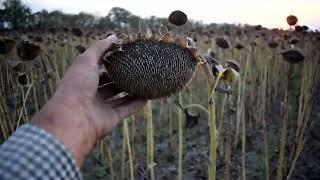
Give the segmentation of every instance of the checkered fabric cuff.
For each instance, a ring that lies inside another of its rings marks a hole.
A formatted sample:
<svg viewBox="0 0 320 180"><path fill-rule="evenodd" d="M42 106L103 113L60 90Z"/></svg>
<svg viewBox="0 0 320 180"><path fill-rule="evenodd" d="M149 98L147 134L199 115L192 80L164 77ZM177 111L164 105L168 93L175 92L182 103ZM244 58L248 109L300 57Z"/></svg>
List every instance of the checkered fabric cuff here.
<svg viewBox="0 0 320 180"><path fill-rule="evenodd" d="M4 143L0 147L0 180L37 180L66 179L75 180L82 179L82 175L71 154L61 142L43 129L38 128L30 125L23 125Z"/></svg>

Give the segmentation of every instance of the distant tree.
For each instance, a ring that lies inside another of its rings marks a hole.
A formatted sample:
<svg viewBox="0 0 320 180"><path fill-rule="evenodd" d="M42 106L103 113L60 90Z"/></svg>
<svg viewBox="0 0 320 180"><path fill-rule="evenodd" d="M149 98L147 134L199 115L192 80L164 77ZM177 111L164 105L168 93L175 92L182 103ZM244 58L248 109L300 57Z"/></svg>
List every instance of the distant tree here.
<svg viewBox="0 0 320 180"><path fill-rule="evenodd" d="M137 27L139 23L140 19L140 17L132 14L131 12L125 9L118 7L113 7L108 14L109 19L110 19L114 26L118 28L131 27Z"/></svg>
<svg viewBox="0 0 320 180"><path fill-rule="evenodd" d="M141 20L142 19L138 16L134 15L130 15L128 18L128 24L130 27L134 27L137 28L139 23Z"/></svg>
<svg viewBox="0 0 320 180"><path fill-rule="evenodd" d="M138 28L141 21L144 29L145 25L153 29L160 27L161 24L167 26L170 30L170 25L168 22L167 18L159 18L155 16L150 17L142 20L139 16L133 14L129 11L123 8L117 7L113 7L109 12L107 16L103 17L96 17L93 15L88 13L82 12L78 14L68 14L58 10L53 11L49 12L46 10L42 10L38 12L32 14L30 8L25 5L19 0L5 0L2 4L4 9L0 9L0 28L3 28L4 26L8 27L8 24L13 29L31 28L40 30L52 28L68 27L91 28L97 28L103 30L107 30L129 28Z"/></svg>
<svg viewBox="0 0 320 180"><path fill-rule="evenodd" d="M113 23L116 24L117 27L121 27L121 24L127 24L128 22L128 17L132 14L129 11L119 7L114 7L109 11L108 16Z"/></svg>
<svg viewBox="0 0 320 180"><path fill-rule="evenodd" d="M65 26L66 24L70 24L68 23L70 18L66 18L67 14L66 16L62 11L58 10L57 10L50 12L48 15L47 19L46 19L48 27L56 27Z"/></svg>
<svg viewBox="0 0 320 180"><path fill-rule="evenodd" d="M116 28L116 26L107 15L106 17L100 18L95 26L97 28L103 30L108 30Z"/></svg>
<svg viewBox="0 0 320 180"><path fill-rule="evenodd" d="M151 16L151 17L145 19L146 22L149 26L154 27L160 27L160 25L164 25L166 26L168 25L168 21L167 18L160 18L155 16Z"/></svg>
<svg viewBox="0 0 320 180"><path fill-rule="evenodd" d="M0 11L0 17L2 21L5 21L10 23L12 28L15 29L23 28L28 27L29 24L32 19L30 19L31 12L30 8L23 4L22 3L20 0L5 0L7 1L3 2L4 10L3 9L1 13Z"/></svg>
<svg viewBox="0 0 320 180"><path fill-rule="evenodd" d="M4 21L5 13L6 13L5 9L0 9L0 21Z"/></svg>
<svg viewBox="0 0 320 180"><path fill-rule="evenodd" d="M0 29L4 29L5 27L5 19L4 21L5 14L5 10L4 9L0 9Z"/></svg>
<svg viewBox="0 0 320 180"><path fill-rule="evenodd" d="M78 27L86 28L90 28L94 27L95 23L96 25L96 20L95 16L92 15L88 13L82 12L80 12L80 13L76 15L72 18L74 18L74 25Z"/></svg>
<svg viewBox="0 0 320 180"><path fill-rule="evenodd" d="M36 28L43 29L47 27L48 27L48 22L47 20L49 16L49 12L46 10L42 10L39 12L37 12L33 14L34 21Z"/></svg>

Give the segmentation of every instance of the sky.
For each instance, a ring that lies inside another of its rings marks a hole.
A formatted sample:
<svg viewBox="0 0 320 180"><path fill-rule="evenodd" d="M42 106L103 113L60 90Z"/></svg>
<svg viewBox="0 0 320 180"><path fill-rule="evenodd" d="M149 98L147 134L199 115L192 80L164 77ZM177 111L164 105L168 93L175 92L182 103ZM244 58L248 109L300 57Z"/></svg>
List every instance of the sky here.
<svg viewBox="0 0 320 180"><path fill-rule="evenodd" d="M68 13L77 13L82 11L91 13L97 16L103 16L107 15L110 9L116 6L124 8L141 17L148 17L152 15L160 17L167 17L174 10L181 10L185 12L190 19L198 20L204 23L233 23L250 24L255 25L260 24L269 28L288 28L286 21L286 17L291 14L296 15L299 20L298 24L302 25L306 25L313 29L320 29L320 0L218 0L156 0L158 1L150 0L21 0L26 4L34 11L38 11L42 9L53 10L61 10Z"/></svg>

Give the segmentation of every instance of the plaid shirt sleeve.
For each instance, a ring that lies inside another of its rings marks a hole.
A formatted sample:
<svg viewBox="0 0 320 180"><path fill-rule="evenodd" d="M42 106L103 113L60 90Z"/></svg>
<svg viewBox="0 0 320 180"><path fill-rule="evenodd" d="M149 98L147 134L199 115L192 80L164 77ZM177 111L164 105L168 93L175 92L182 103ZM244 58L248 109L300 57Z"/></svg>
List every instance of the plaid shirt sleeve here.
<svg viewBox="0 0 320 180"><path fill-rule="evenodd" d="M0 179L3 180L52 180L60 179L77 180L82 179L82 175L71 154L61 142L43 129L38 128L30 125L23 125L4 143L0 147Z"/></svg>

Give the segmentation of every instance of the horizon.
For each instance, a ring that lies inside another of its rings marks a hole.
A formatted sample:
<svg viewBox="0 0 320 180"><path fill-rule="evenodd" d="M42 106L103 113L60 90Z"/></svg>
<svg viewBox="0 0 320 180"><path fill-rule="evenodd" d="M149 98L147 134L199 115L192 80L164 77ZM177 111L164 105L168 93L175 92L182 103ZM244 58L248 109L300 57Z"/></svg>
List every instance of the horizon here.
<svg viewBox="0 0 320 180"><path fill-rule="evenodd" d="M299 20L297 24L300 25L306 25L313 30L320 30L320 1L314 0L307 0L303 1L295 0L271 0L267 2L263 2L262 0L246 0L238 1L226 0L222 2L206 0L200 0L196 3L177 1L162 0L161 3L144 0L138 0L134 1L126 0L110 0L106 1L96 0L92 0L88 1L84 0L70 0L66 1L60 0L22 0L23 3L31 8L32 12L36 12L45 9L49 11L59 10L65 13L76 14L80 12L86 12L98 17L106 16L112 7L121 7L131 12L133 14L145 18L152 16L161 17L167 17L173 10L182 10L187 14L189 19L202 22L206 24L215 23L220 24L224 23L233 24L238 24L261 25L268 28L275 28L288 29L286 18L290 14L297 16ZM1 3L5 0L0 0Z"/></svg>

